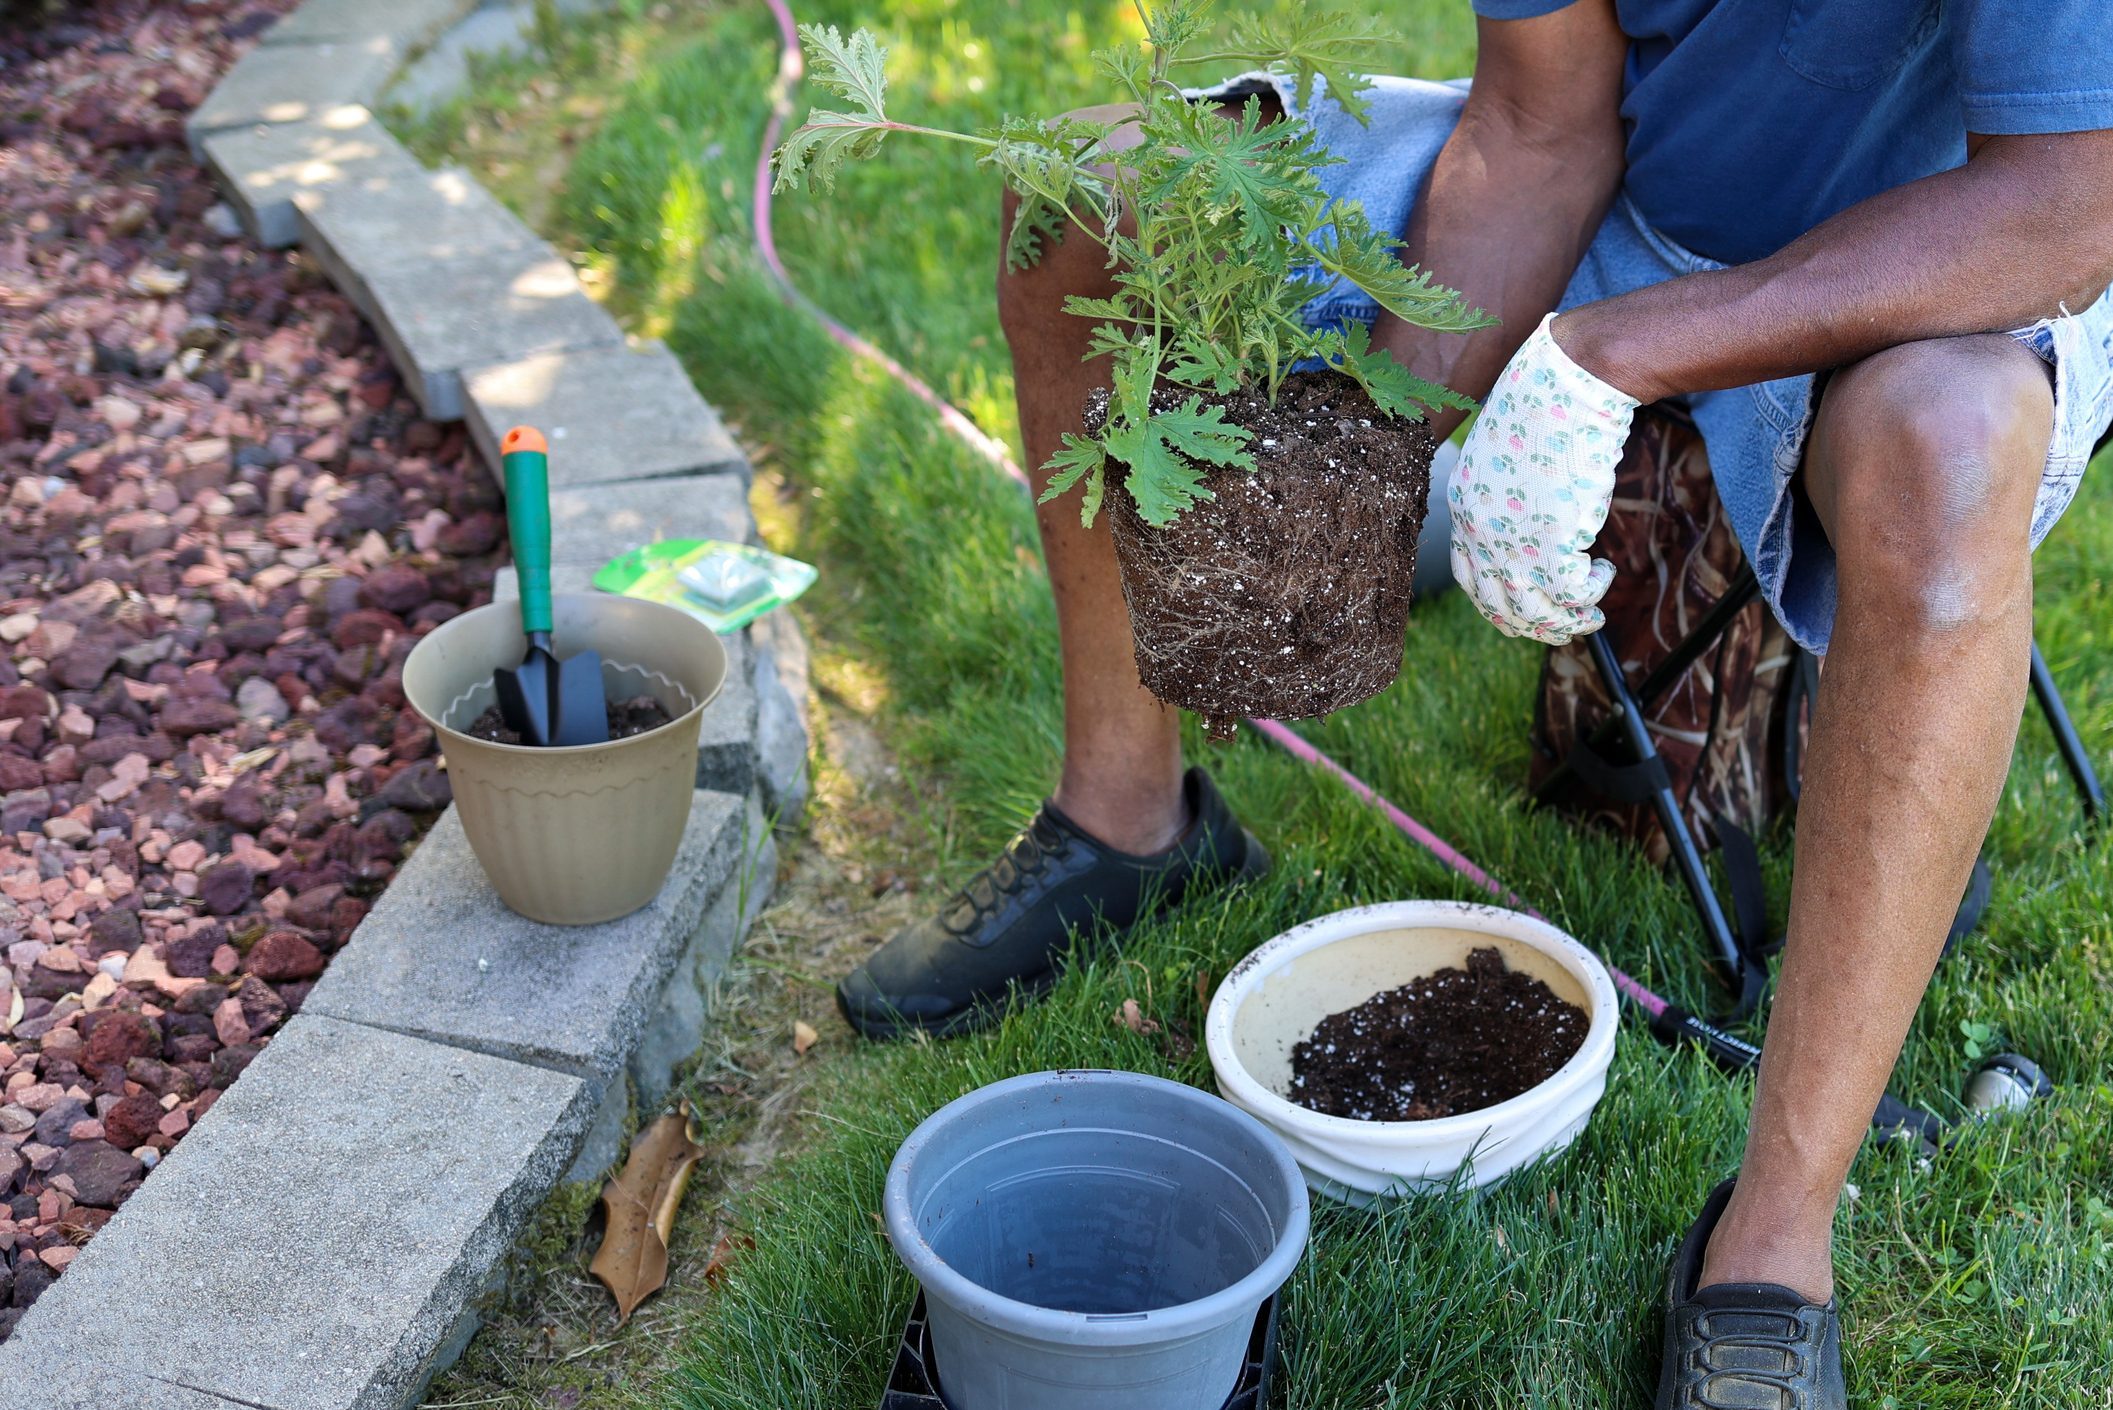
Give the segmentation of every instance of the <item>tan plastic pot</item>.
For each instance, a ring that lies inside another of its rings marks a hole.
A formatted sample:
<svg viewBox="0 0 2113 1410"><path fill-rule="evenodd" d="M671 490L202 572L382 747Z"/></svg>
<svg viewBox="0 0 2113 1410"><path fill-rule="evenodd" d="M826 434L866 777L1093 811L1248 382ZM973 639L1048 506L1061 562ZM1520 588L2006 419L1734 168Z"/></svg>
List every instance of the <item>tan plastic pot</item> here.
<svg viewBox="0 0 2113 1410"><path fill-rule="evenodd" d="M608 594L555 596L553 641L561 658L586 649L602 653L605 688L617 700L650 692L677 717L661 729L609 743L565 748L536 748L484 742L461 732L494 702L493 670L520 661L526 645L517 604L509 600L466 612L435 629L416 646L404 666L403 686L410 703L438 733L467 840L506 905L533 920L568 925L607 921L634 911L656 896L674 860L692 801L701 717L724 683L728 657L718 637L700 622L669 606Z"/></svg>

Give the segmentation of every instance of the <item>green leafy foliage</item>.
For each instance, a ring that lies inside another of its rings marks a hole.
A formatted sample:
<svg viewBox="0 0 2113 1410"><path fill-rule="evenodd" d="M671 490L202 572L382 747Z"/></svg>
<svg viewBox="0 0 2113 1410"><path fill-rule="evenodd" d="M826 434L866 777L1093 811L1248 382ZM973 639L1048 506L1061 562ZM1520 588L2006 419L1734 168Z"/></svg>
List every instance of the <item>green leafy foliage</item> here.
<svg viewBox="0 0 2113 1410"><path fill-rule="evenodd" d="M1466 306L1455 292L1434 284L1429 273L1403 264L1397 256L1401 241L1373 229L1361 202L1343 201L1328 206L1325 224L1309 233L1306 246L1313 251L1315 264L1326 273L1354 284L1390 313L1417 326L1438 331L1463 333L1488 325L1491 321L1482 311Z"/></svg>
<svg viewBox="0 0 2113 1410"><path fill-rule="evenodd" d="M1206 465L1252 467L1254 461L1246 449L1253 432L1226 421L1221 406L1204 406L1200 395L1191 395L1172 408L1153 406L1155 388L1159 385L1160 360L1157 345L1147 345L1117 367L1106 435L1107 456L1128 468L1125 486L1146 523L1163 526L1196 502L1214 497L1202 484Z"/></svg>
<svg viewBox="0 0 2113 1410"><path fill-rule="evenodd" d="M1977 1020L1962 1020L1958 1027L1963 1040L1962 1049L1968 1061L1977 1062L1999 1048L1999 1035L1992 1025Z"/></svg>
<svg viewBox="0 0 2113 1410"><path fill-rule="evenodd" d="M1383 350L1372 349L1369 329L1361 323L1351 323L1335 336L1335 347L1325 341L1318 355L1359 382L1382 411L1392 416L1409 417L1420 415L1425 407L1448 407L1471 412L1475 405L1470 398L1411 374Z"/></svg>
<svg viewBox="0 0 2113 1410"><path fill-rule="evenodd" d="M1411 417L1469 402L1412 374L1372 342L1367 329L1309 328L1299 312L1324 282L1347 281L1405 323L1444 332L1467 332L1492 321L1399 257L1400 241L1374 229L1360 203L1332 201L1316 174L1331 162L1301 120L1265 121L1257 98L1229 117L1184 97L1169 71L1184 64L1238 64L1283 75L1303 108L1324 84L1328 96L1362 121L1368 84L1355 65L1382 36L1373 21L1290 6L1282 19L1236 18L1224 47L1212 47L1211 0L1170 0L1143 10L1146 40L1096 51L1093 62L1134 107L1135 137L1118 144L1116 124L1069 118L1044 123L1012 116L994 130L972 135L894 122L885 115L885 50L863 29L845 40L833 27L801 30L816 80L850 108L814 111L775 156L779 188L830 183L845 161L872 155L891 131L971 144L1021 197L1005 248L1010 267L1031 264L1074 223L1104 247L1118 288L1112 297L1070 299L1067 311L1096 321L1089 354L1114 360L1114 393L1103 425L1094 437L1066 436L1044 499L1083 486L1082 516L1090 525L1104 499L1111 462L1145 522L1162 526L1210 494L1204 482L1211 467L1253 468L1249 433L1204 400L1251 385L1273 398L1291 368L1314 359L1357 380L1387 416Z"/></svg>
<svg viewBox="0 0 2113 1410"><path fill-rule="evenodd" d="M1083 479L1089 482L1088 494L1098 501L1107 457L1105 447L1101 442L1068 432L1062 436L1062 448L1045 466L1054 472L1038 502L1046 503L1069 491Z"/></svg>
<svg viewBox="0 0 2113 1410"><path fill-rule="evenodd" d="M852 113L817 110L784 143L775 157L777 172L775 190L796 189L803 178L827 190L845 160L869 157L877 153L890 126L885 117L885 51L868 31L858 30L846 41L834 26L803 25L798 29L816 81L856 107Z"/></svg>
<svg viewBox="0 0 2113 1410"><path fill-rule="evenodd" d="M1146 202L1176 199L1190 184L1215 206L1238 206L1241 219L1260 225L1293 223L1307 215L1307 193L1286 173L1321 162L1307 150L1303 132L1292 123L1262 121L1259 98L1250 98L1239 116L1228 122L1197 105L1185 103L1165 113L1174 130L1163 134L1171 148L1164 160L1155 163L1155 180L1141 192Z"/></svg>
<svg viewBox="0 0 2113 1410"><path fill-rule="evenodd" d="M1373 17L1324 12L1309 6L1291 5L1283 15L1268 21L1246 16L1235 21L1232 33L1232 51L1274 71L1287 72L1297 80L1296 99L1302 108L1311 101L1316 77L1326 82L1328 94L1353 118L1364 123L1369 109L1363 95L1372 84L1360 66L1389 36L1381 22Z"/></svg>
<svg viewBox="0 0 2113 1410"><path fill-rule="evenodd" d="M877 118L883 110L886 89L885 51L870 33L863 30L856 31L847 42L834 26L804 25L799 30L805 50L815 64L814 79L857 106L860 112Z"/></svg>

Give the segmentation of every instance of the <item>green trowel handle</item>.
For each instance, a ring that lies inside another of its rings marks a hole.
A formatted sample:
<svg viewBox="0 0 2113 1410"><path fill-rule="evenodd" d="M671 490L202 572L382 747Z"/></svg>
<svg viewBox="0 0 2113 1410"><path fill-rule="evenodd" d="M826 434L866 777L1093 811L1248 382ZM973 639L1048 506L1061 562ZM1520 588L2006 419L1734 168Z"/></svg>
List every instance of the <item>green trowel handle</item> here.
<svg viewBox="0 0 2113 1410"><path fill-rule="evenodd" d="M531 431L525 436L509 432L502 457L508 528L518 578L523 626L526 633L548 632L552 629L551 564L551 526L548 492L548 456L541 446L542 438ZM510 449L516 442L531 439L537 444L534 449Z"/></svg>

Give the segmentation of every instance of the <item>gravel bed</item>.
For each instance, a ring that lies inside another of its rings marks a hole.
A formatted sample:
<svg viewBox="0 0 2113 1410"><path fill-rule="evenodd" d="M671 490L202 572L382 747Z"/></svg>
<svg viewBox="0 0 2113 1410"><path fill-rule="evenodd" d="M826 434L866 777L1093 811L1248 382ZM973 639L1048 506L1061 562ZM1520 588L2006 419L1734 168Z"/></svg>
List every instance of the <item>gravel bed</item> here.
<svg viewBox="0 0 2113 1410"><path fill-rule="evenodd" d="M400 667L417 635L488 597L504 534L496 493L458 427L422 422L369 329L302 257L252 249L183 143L182 118L291 0L9 5L0 27L0 697L0 1339L294 1011L450 793L429 731L403 703Z"/></svg>

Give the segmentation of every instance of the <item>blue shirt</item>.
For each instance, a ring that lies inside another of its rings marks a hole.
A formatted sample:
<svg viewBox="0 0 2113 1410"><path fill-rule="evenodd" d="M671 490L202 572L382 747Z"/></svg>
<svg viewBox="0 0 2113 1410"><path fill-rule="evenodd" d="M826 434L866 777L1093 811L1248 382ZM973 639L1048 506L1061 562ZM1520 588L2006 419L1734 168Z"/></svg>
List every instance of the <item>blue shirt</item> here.
<svg viewBox="0 0 2113 1410"><path fill-rule="evenodd" d="M1730 264L1761 258L1858 200L1964 163L1967 135L2065 132L2113 128L2113 0L1616 0L1620 25L1630 39L1621 112L1627 127L1627 190L1653 226L1697 253ZM1476 12L1491 19L1520 19L1559 11L1576 0L1473 0Z"/></svg>

